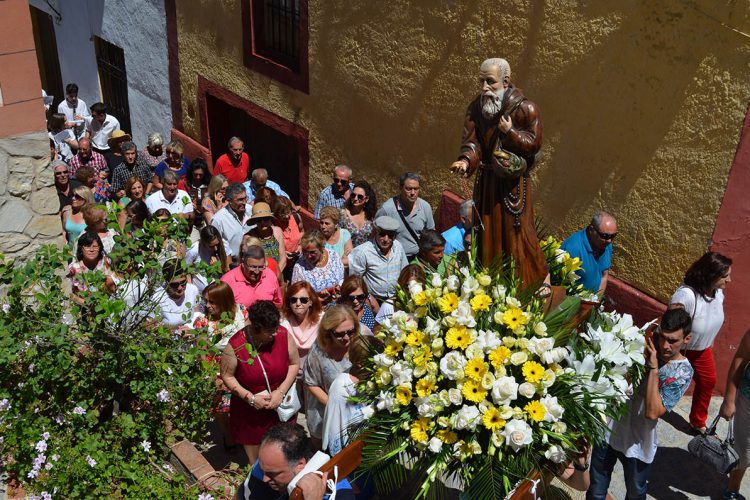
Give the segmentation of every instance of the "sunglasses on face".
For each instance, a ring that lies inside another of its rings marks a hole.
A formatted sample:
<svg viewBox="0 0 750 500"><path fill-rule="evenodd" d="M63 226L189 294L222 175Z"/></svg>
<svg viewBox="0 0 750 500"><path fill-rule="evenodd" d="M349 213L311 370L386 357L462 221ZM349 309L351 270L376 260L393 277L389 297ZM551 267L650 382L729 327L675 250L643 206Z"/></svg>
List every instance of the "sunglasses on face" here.
<svg viewBox="0 0 750 500"><path fill-rule="evenodd" d="M361 294L350 294L348 297L350 301L357 301L362 302L366 299L367 295L363 293Z"/></svg>
<svg viewBox="0 0 750 500"><path fill-rule="evenodd" d="M177 289L186 287L187 283L186 279L185 281L178 281L170 282L169 285L170 288L175 290Z"/></svg>
<svg viewBox="0 0 750 500"><path fill-rule="evenodd" d="M391 239L395 239L395 233L389 232L382 232L382 231L378 233L379 238L380 237L387 237Z"/></svg>
<svg viewBox="0 0 750 500"><path fill-rule="evenodd" d="M301 297L293 296L289 298L290 305L298 302L305 305L309 303L311 298L307 297Z"/></svg>
<svg viewBox="0 0 750 500"><path fill-rule="evenodd" d="M245 268L251 271L261 271L265 269L267 267L264 265L256 266L244 265Z"/></svg>
<svg viewBox="0 0 750 500"><path fill-rule="evenodd" d="M67 171L57 172L57 171L53 173L55 174L53 175L58 176L65 176L69 175L69 172Z"/></svg>
<svg viewBox="0 0 750 500"><path fill-rule="evenodd" d="M344 185L348 184L349 181L344 179L341 179L334 177L333 180L334 183L340 185Z"/></svg>
<svg viewBox="0 0 750 500"><path fill-rule="evenodd" d="M344 337L348 337L350 338L355 334L356 330L356 328L352 328L352 329L341 332L336 331L332 332L332 334L335 338L340 340L346 338Z"/></svg>
<svg viewBox="0 0 750 500"><path fill-rule="evenodd" d="M351 195L354 200L364 200L366 197L366 195L362 194L355 193Z"/></svg>
<svg viewBox="0 0 750 500"><path fill-rule="evenodd" d="M616 237L618 233L608 233L600 232L599 230L595 229L595 231L599 237L603 240L614 240Z"/></svg>

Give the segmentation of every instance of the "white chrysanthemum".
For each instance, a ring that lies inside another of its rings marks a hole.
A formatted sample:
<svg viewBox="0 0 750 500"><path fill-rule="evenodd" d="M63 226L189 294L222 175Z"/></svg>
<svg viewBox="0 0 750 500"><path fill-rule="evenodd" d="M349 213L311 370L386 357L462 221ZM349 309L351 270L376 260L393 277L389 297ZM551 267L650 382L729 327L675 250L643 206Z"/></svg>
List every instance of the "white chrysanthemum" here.
<svg viewBox="0 0 750 500"><path fill-rule="evenodd" d="M532 444L532 428L523 420L514 419L505 424L502 434L505 438L505 444L510 447L515 451Z"/></svg>

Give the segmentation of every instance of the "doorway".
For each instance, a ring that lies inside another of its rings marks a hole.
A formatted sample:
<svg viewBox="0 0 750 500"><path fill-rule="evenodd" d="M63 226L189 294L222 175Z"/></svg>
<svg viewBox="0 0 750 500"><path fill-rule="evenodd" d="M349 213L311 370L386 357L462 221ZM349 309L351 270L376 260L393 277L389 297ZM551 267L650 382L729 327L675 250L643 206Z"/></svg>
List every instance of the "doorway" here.
<svg viewBox="0 0 750 500"><path fill-rule="evenodd" d="M96 57L103 102L107 105L107 113L118 119L122 130L132 134L129 106L127 76L123 49L95 35L94 37Z"/></svg>
<svg viewBox="0 0 750 500"><path fill-rule="evenodd" d="M42 87L48 95L55 96L49 109L51 114L57 112L58 104L65 99L53 19L51 15L35 7L30 6L30 11L38 65Z"/></svg>
<svg viewBox="0 0 750 500"><path fill-rule="evenodd" d="M306 130L264 109L222 89L222 99L209 93L205 94L207 123L203 125L213 160L227 152L227 142L230 137L236 136L243 140L246 151L250 159L250 170L257 168L264 168L268 171L269 179L279 184L295 203L307 206L308 155Z"/></svg>

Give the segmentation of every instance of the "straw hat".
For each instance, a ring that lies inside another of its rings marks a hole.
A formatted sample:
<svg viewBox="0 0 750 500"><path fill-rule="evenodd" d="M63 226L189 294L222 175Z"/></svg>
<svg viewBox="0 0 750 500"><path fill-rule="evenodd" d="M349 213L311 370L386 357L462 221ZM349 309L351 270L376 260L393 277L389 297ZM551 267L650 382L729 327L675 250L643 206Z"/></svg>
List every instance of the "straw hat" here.
<svg viewBox="0 0 750 500"><path fill-rule="evenodd" d="M107 143L110 149L118 149L121 144L128 141L132 141L131 135L119 129L113 132L111 137Z"/></svg>
<svg viewBox="0 0 750 500"><path fill-rule="evenodd" d="M259 219L262 218L273 217L273 213L270 207L267 203L263 202L258 202L253 205L252 210L252 214L249 220Z"/></svg>

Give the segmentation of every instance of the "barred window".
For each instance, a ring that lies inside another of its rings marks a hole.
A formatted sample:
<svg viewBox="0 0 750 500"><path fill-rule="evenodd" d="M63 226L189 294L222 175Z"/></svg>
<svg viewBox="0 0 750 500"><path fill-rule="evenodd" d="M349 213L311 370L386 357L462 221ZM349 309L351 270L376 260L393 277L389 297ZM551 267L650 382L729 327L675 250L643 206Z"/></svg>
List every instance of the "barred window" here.
<svg viewBox="0 0 750 500"><path fill-rule="evenodd" d="M295 71L299 69L299 0L263 0L263 9L261 21L262 25L261 29L256 29L256 48L257 52L270 58Z"/></svg>

